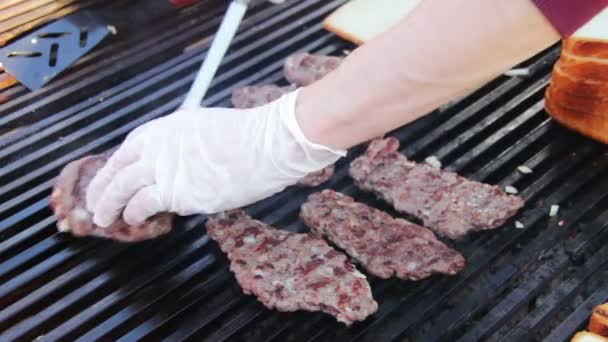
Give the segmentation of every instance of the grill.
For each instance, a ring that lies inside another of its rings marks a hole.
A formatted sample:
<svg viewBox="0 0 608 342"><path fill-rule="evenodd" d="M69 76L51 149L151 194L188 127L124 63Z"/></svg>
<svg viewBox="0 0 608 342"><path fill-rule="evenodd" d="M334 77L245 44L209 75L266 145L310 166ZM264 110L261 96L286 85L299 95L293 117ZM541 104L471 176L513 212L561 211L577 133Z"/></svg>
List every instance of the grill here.
<svg viewBox="0 0 608 342"><path fill-rule="evenodd" d="M370 279L374 294L379 303L379 312L366 321L347 329L327 315L303 312L281 313L267 310L252 297L243 295L216 244L204 234L204 216L179 218L172 233L157 240L128 245L93 239L77 239L57 233L48 201L54 178L66 163L87 154L100 152L118 144L131 129L150 119L172 112L181 102L224 11L220 1L209 1L152 19L136 32L112 37L76 64L70 71L42 89L31 94L18 84L0 91L0 123L0 340L92 341L97 340L242 340L307 341L311 340L498 341L534 340L567 341L574 332L583 328L592 307L608 299L608 157L607 148L553 124L543 109L543 94L560 47L553 47L521 65L531 69L529 78L500 77L466 97L390 134L400 139L403 153L417 162L433 154L449 169L474 180L503 185L514 185L527 200L527 206L517 218L526 229L514 229L513 223L494 231L476 234L451 245L464 254L468 262L464 271L456 277L436 277L418 282ZM231 89L239 85L281 82L282 59L298 50L337 55L353 47L323 30L320 21L345 1L341 0L291 0L277 7L264 3L252 7L208 95L205 105L228 106ZM313 190L290 189L246 209L253 217L298 233L307 229L298 219L299 206ZM347 174L348 163L364 149L358 146L338 166L336 176L325 185L397 216L386 204L355 188ZM526 175L516 172L519 165L529 165L535 172ZM550 205L560 204L558 217L548 217Z"/></svg>

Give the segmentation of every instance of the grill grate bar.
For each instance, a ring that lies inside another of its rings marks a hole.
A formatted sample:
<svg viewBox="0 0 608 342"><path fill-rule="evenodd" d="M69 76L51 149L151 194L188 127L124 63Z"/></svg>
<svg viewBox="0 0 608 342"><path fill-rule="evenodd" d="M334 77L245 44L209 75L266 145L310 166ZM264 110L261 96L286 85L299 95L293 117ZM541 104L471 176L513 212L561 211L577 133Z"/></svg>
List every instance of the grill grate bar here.
<svg viewBox="0 0 608 342"><path fill-rule="evenodd" d="M557 291L552 292L551 296L544 299L545 301L538 310L528 315L527 319L523 321L509 334L502 340L506 341L514 341L513 337L522 339L534 335L539 328L557 310L560 303L570 301L586 280L594 274L599 272L599 268L607 266L608 254L608 247L604 244L603 248L597 241L592 240L588 242L599 249L588 262L581 266L577 267L577 270L572 277L562 283ZM601 241L605 242L605 238Z"/></svg>
<svg viewBox="0 0 608 342"><path fill-rule="evenodd" d="M221 20L222 9L216 9L202 15L194 16L178 27L165 33L147 37L147 39L140 39L143 43L135 44L135 48L109 53L99 62L67 75L37 91L29 93L14 100L0 105L0 112L11 113L0 118L0 127L8 126L18 119L23 121L36 111L50 105L54 105L58 101L69 101L70 96L81 93L83 89L92 91L86 93L84 97L93 97L98 94L96 84L103 84L103 80L108 77L122 74L127 70L138 70L136 66L153 57L160 51L171 50L186 43L195 37L199 37L212 33ZM130 72L126 75L138 74ZM62 107L66 107L65 102ZM36 120L41 118L36 116Z"/></svg>
<svg viewBox="0 0 608 342"><path fill-rule="evenodd" d="M524 152L531 153L536 153L540 147L549 145L549 139L548 135L551 130L551 119L547 118L528 134L516 142L502 153L493 159L495 161L484 165L472 174L472 178L485 180L494 184L495 175L505 170L511 170L514 168L506 166L511 162L518 166L524 163L522 159ZM464 166L460 164L459 160L454 161L454 169L463 170ZM562 148L566 148L566 144L562 144ZM511 179L512 183L515 180Z"/></svg>
<svg viewBox="0 0 608 342"><path fill-rule="evenodd" d="M503 137L505 136L501 131L507 131L517 125L517 121L521 120L520 118L512 119L517 115L526 115L518 112L523 107L528 108L529 101L535 101L543 96L543 91L549 80L549 75L543 73L543 76L538 79L520 93L514 96L503 105L498 108L491 114L480 120L477 124L458 135L458 140L446 144L433 153L441 160L451 160L450 156L457 152L469 151L472 146L483 147L485 144L475 144L477 140L483 137L487 132L498 126L502 128L494 134L499 134Z"/></svg>
<svg viewBox="0 0 608 342"><path fill-rule="evenodd" d="M499 284L488 284L489 280L484 280L481 287L489 286L479 292L486 300L493 297L491 293L500 293L499 289L507 284L507 280L511 279L519 272L523 272L535 258L535 252L545 250L562 241L563 235L558 234L558 232L552 232L551 236L541 240L534 240L530 247L526 247L525 253L523 253L518 257L512 258L504 271L508 273L498 275L492 278L500 282ZM480 309L483 300L479 298L474 298L468 304L472 307L469 307L465 304L459 305L457 313L449 315L450 311L441 316L446 316L461 323L466 316L471 314ZM587 202L572 209L572 214L575 215L586 211L593 202ZM526 218L535 215L537 220L547 216L547 210L540 211L535 209L538 214L526 215ZM543 227L543 224L535 222L530 225L527 221L525 225L529 230L538 227ZM570 227L573 222L569 222L568 226L558 229L560 233L566 228ZM453 321L449 324L445 324L451 329L455 326ZM514 246L510 246L507 250L512 250ZM572 216L579 220L580 217ZM600 200L604 196L598 196ZM592 197L588 200L594 200ZM580 173L576 176L581 176ZM595 201L599 200L596 197Z"/></svg>
<svg viewBox="0 0 608 342"><path fill-rule="evenodd" d="M203 336L208 325L199 325L196 321L196 319L190 319L188 323L192 323L181 325L180 327L176 332L168 337L169 340L183 340L187 339L192 340L224 341L232 334L245 324L252 321L264 313L264 309L260 304L250 300L245 301L249 303L240 306L236 317L216 330L215 333L209 336Z"/></svg>
<svg viewBox="0 0 608 342"><path fill-rule="evenodd" d="M566 342L570 341L570 335L575 331L583 330L585 324L589 318L590 313L597 304L608 301L608 285L604 282L600 282L598 290L591 295L568 317L547 336L543 341L546 342Z"/></svg>
<svg viewBox="0 0 608 342"><path fill-rule="evenodd" d="M595 235L590 232L586 232L585 238L592 237L587 241L577 241L579 244L574 251L566 251L561 246L557 246L547 253L545 253L551 255L551 260L547 262L536 263L537 269L528 269L528 273L533 275L524 283L512 291L483 318L476 327L463 336L459 341L467 341L485 339L511 316L547 288L550 281L559 276L568 266L572 264L572 258L571 254L580 254L582 249L586 247L587 249L595 247L593 243L589 246L584 246L583 244L590 241L595 237L605 230L604 226L601 231L595 231ZM529 315L526 320L530 319Z"/></svg>
<svg viewBox="0 0 608 342"><path fill-rule="evenodd" d="M478 121L489 108L496 108L501 106L510 95L517 94L521 89L522 84L524 84L526 79L510 78L496 88L458 113L458 115L444 121L442 124L435 126L431 132L427 132L421 139L409 145L405 151L405 155L416 157L437 146L449 139L446 135L447 132L464 132L467 128L462 125L469 125ZM557 49L552 49L531 67L534 73L531 77L535 78L538 77L537 72L542 72L544 69L539 67L544 65L549 61L554 61L558 55Z"/></svg>
<svg viewBox="0 0 608 342"><path fill-rule="evenodd" d="M178 290L183 287L185 283L190 281L192 277L198 276L193 273L194 267L190 267L193 269L183 271L175 277L179 281L175 281L176 286L170 288L170 292L161 291L160 295L151 288L144 290L139 297L142 298L140 302L136 302L117 312L104 321L99 323L87 333L78 339L80 341L89 341L100 336L105 337L114 332L119 331L127 331L126 325L133 323L135 314L132 312L136 309L138 315L143 315L147 312L150 313L154 308L158 308L161 301L167 302L171 299L170 305L182 302L184 298L168 298L169 295L173 294L177 295ZM229 273L226 272L217 276L211 276L206 280L187 292L191 295L195 294L197 299L200 296L207 296L206 292L212 292L219 291L220 285L229 279ZM162 319L161 314L149 319L138 327L134 326L129 329L130 333L124 336L124 338L130 338L131 336L144 334L149 329L145 326L150 326Z"/></svg>
<svg viewBox="0 0 608 342"><path fill-rule="evenodd" d="M189 325L184 326L183 322L178 322L177 316L191 312L195 312L195 304L199 304L203 300L201 293L196 293L196 299L184 308L177 309L175 313L170 316L169 319L160 321L153 329L149 329L149 327L141 325L130 333L122 337L119 341L129 341L154 336L167 335L165 331L170 327L181 323L180 329L170 329L175 330L174 335L167 338L169 340L180 340L185 339L196 326L206 326L222 315L226 311L236 308L243 300L234 290L230 289L221 288L214 292L213 298L207 298L205 303L209 308L203 309L207 314L195 320L191 320ZM224 271L227 280L230 275L228 271Z"/></svg>
<svg viewBox="0 0 608 342"><path fill-rule="evenodd" d="M207 239L203 238L195 241L189 245L186 253L182 254L159 267L152 272L146 273L109 294L89 308L84 310L45 335L48 339L55 340L61 338L75 339L75 331L82 330L82 326L84 322L91 321L105 309L111 307L142 290L153 282L162 282L167 275L176 267L186 259L191 257L195 254L196 250L201 248L207 244ZM211 256L202 259L200 264L195 264L202 269L206 269L210 267L214 260Z"/></svg>
<svg viewBox="0 0 608 342"><path fill-rule="evenodd" d="M189 57L192 57L188 55L182 55L165 63L157 68L152 69L103 92L96 97L92 98L87 101L81 102L54 115L46 118L24 128L20 132L24 134L29 133L36 133L35 135L31 135L12 144L8 141L6 146L0 151L0 158L8 158L13 154L31 145L40 144L40 140L51 136L80 120L119 103L139 93L174 73L182 71L187 65L180 64ZM175 68L178 64L182 68Z"/></svg>
<svg viewBox="0 0 608 342"><path fill-rule="evenodd" d="M30 331L58 316L67 317L63 312L79 301L86 300L86 296L91 296L90 292L95 291L99 294L102 288L112 281L112 277L117 278L123 278L129 275L135 265L142 258L127 258L128 262L122 262L128 249L123 245L121 248L113 248L108 252L102 251L96 254L96 258L90 262L87 259L59 277L33 292L24 300L20 301L3 311L1 323L11 319L3 316L23 311L29 306L45 299L54 297L56 292L67 294L60 300L50 305L46 305L44 309L28 319L23 320L18 324L6 330L5 334L15 339L20 338L20 334ZM114 263L121 263L123 268L119 271L111 274L103 270ZM82 279L86 282L75 288L74 282L78 282L78 278L83 276L89 278L88 274L95 274L99 274L91 279ZM164 240L169 246L177 241ZM156 243L156 249L161 248L160 244ZM156 253L156 257L163 253Z"/></svg>
<svg viewBox="0 0 608 342"><path fill-rule="evenodd" d="M2 262L2 268L0 271L0 278L4 282L16 270L20 268L25 268L35 260L41 259L43 255L47 256L52 253L57 251L57 249L61 247L63 241L51 238L46 238L38 243L35 247L25 249L7 261ZM48 223L44 224L37 225L42 228L48 226Z"/></svg>
<svg viewBox="0 0 608 342"><path fill-rule="evenodd" d="M485 139L478 145L469 149L450 165L450 169L461 174L468 174L463 171L463 167L470 164L473 159L478 160L492 154L490 150L500 146L502 141L511 141L516 140L521 137L526 137L529 131L527 128L531 126L538 127L537 123L547 122L546 115L544 111L544 102L542 101L537 103L522 113L518 113L516 117L509 125L498 130Z"/></svg>

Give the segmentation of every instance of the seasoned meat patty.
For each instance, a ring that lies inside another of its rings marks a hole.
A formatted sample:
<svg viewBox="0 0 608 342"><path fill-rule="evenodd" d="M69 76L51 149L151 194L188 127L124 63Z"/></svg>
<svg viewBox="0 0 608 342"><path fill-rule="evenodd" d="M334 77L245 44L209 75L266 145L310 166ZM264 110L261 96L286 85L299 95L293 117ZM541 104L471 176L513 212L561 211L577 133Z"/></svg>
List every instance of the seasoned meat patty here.
<svg viewBox="0 0 608 342"><path fill-rule="evenodd" d="M419 280L436 273L455 275L465 266L465 260L463 256L436 239L435 235L430 230L402 219L396 219L384 212L355 201L350 197L331 190L324 191L310 195L307 202L302 206L300 216L313 232L326 237L356 260L370 273L382 278L388 278L395 276L402 279Z"/></svg>
<svg viewBox="0 0 608 342"><path fill-rule="evenodd" d="M315 187L320 185L328 181L335 173L335 165L330 165L318 171L311 173L307 175L302 179L298 183L298 185L304 187Z"/></svg>
<svg viewBox="0 0 608 342"><path fill-rule="evenodd" d="M132 242L155 238L170 231L173 215L166 213L157 215L142 224L134 226L127 225L123 220L119 219L107 228L98 227L92 221L92 214L85 208L86 188L97 172L107 162L107 157L102 155L93 155L71 162L63 169L57 179L51 197L50 204L58 220L58 230L65 232L69 231L76 236L94 236L126 242Z"/></svg>
<svg viewBox="0 0 608 342"><path fill-rule="evenodd" d="M235 89L232 94L231 102L235 108L254 108L271 102L279 98L283 95L296 89L293 86L281 87L274 85L262 85L260 86L247 86Z"/></svg>
<svg viewBox="0 0 608 342"><path fill-rule="evenodd" d="M285 78L291 83L300 86L305 86L313 83L316 81L321 79L334 70L337 69L343 60L343 58L330 56L319 55L315 55L307 53L297 53L287 58L283 70Z"/></svg>
<svg viewBox="0 0 608 342"><path fill-rule="evenodd" d="M265 85L261 86L248 86L236 89L232 92L232 103L235 108L251 108L263 105L277 99L286 93L295 90L293 87L280 87L273 85ZM331 165L323 169L307 175L296 184L303 187L316 187L328 181L335 173L335 165Z"/></svg>
<svg viewBox="0 0 608 342"><path fill-rule="evenodd" d="M298 310L322 311L333 316L339 321L349 325L354 322L363 320L377 310L377 304L372 297L371 289L365 278L348 260L345 255L335 250L319 237L309 234L298 234L273 228L248 216L241 209L212 216L206 224L208 236L217 241L230 260L230 268L245 293L255 295L267 308L290 312Z"/></svg>
<svg viewBox="0 0 608 342"><path fill-rule="evenodd" d="M439 234L454 239L460 238L472 231L493 229L500 226L524 206L524 200L517 196L507 195L499 187L468 180L454 173L441 170L425 164L419 164L411 161L398 152L399 142L393 138L372 141L366 153L352 162L349 171L357 186L361 189L374 192L393 205L397 210L414 216L422 220L425 226L430 228Z"/></svg>

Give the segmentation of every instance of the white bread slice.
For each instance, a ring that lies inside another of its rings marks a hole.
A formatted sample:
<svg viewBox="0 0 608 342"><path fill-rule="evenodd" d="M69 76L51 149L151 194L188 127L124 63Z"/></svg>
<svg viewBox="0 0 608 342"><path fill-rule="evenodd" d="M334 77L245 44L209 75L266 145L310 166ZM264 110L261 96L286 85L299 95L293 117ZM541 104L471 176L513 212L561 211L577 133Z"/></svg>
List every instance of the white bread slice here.
<svg viewBox="0 0 608 342"><path fill-rule="evenodd" d="M579 29L570 37L564 41L563 50L570 55L588 58L608 58L608 6L592 19Z"/></svg>
<svg viewBox="0 0 608 342"><path fill-rule="evenodd" d="M545 95L545 106L548 113L557 121L569 128L608 144L608 8L604 10L564 41L561 55L559 60L555 65L550 85Z"/></svg>
<svg viewBox="0 0 608 342"><path fill-rule="evenodd" d="M587 23L576 31L571 37L587 40L593 40L606 41L608 38L608 7L603 10Z"/></svg>
<svg viewBox="0 0 608 342"><path fill-rule="evenodd" d="M546 110L550 113L552 118L561 124L573 130L602 142L608 144L608 135L605 134L608 132L608 121L605 116L587 111L581 111L574 109L565 107L556 100L552 99L552 92L547 91L545 98L545 104Z"/></svg>
<svg viewBox="0 0 608 342"><path fill-rule="evenodd" d="M397 23L411 12L422 0L352 0L339 8L327 17L324 22L325 28L343 38L359 45L386 31Z"/></svg>
<svg viewBox="0 0 608 342"><path fill-rule="evenodd" d="M547 96L548 96L561 107L591 115L603 116L603 114L608 112L608 100L603 101L596 97L583 96L577 93L573 94L565 89L558 87L549 87L547 90Z"/></svg>
<svg viewBox="0 0 608 342"><path fill-rule="evenodd" d="M552 88L554 88L572 95L591 98L604 98L608 99L608 82L573 77L573 76L565 72L557 66L553 69L552 80L551 78Z"/></svg>

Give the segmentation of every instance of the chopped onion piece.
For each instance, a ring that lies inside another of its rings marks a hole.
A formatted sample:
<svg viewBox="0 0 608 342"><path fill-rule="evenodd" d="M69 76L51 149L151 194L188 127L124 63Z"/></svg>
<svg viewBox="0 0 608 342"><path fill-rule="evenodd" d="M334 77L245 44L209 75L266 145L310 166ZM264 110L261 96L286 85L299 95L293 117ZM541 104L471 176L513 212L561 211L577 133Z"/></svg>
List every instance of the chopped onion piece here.
<svg viewBox="0 0 608 342"><path fill-rule="evenodd" d="M67 220L64 219L64 220L59 221L57 225L58 231L63 232L71 231L70 230L70 228L68 224Z"/></svg>
<svg viewBox="0 0 608 342"><path fill-rule="evenodd" d="M559 205L551 205L549 213L550 218L551 217L553 217L557 215L559 211Z"/></svg>
<svg viewBox="0 0 608 342"><path fill-rule="evenodd" d="M515 68L505 72L504 75L508 77L512 77L529 76L530 74L530 69L528 68Z"/></svg>
<svg viewBox="0 0 608 342"><path fill-rule="evenodd" d="M430 156L425 159L425 163L426 163L431 166L438 169L442 167L442 164L440 160L435 156Z"/></svg>
<svg viewBox="0 0 608 342"><path fill-rule="evenodd" d="M356 269L353 273L354 276L362 279L367 279L367 277L363 274L361 273L357 270Z"/></svg>
<svg viewBox="0 0 608 342"><path fill-rule="evenodd" d="M523 174L529 174L533 173L533 170L527 166L523 165L519 166L518 166L517 170Z"/></svg>
<svg viewBox="0 0 608 342"><path fill-rule="evenodd" d="M318 272L319 272L320 275L326 277L333 277L334 275L333 269L329 267L321 267Z"/></svg>
<svg viewBox="0 0 608 342"><path fill-rule="evenodd" d="M249 235L243 238L243 242L247 244L253 244L257 242L256 237L252 235Z"/></svg>
<svg viewBox="0 0 608 342"><path fill-rule="evenodd" d="M515 228L518 229L523 229L525 228L524 224L519 221L515 221Z"/></svg>
<svg viewBox="0 0 608 342"><path fill-rule="evenodd" d="M285 282L284 284L288 291L295 293L294 284L294 278L288 278Z"/></svg>
<svg viewBox="0 0 608 342"><path fill-rule="evenodd" d="M107 28L109 32L113 35L116 35L117 34L117 30L115 26L113 25L108 25Z"/></svg>
<svg viewBox="0 0 608 342"><path fill-rule="evenodd" d="M509 185L505 187L505 192L509 194L514 194L514 195L519 193L517 189L514 187Z"/></svg>

